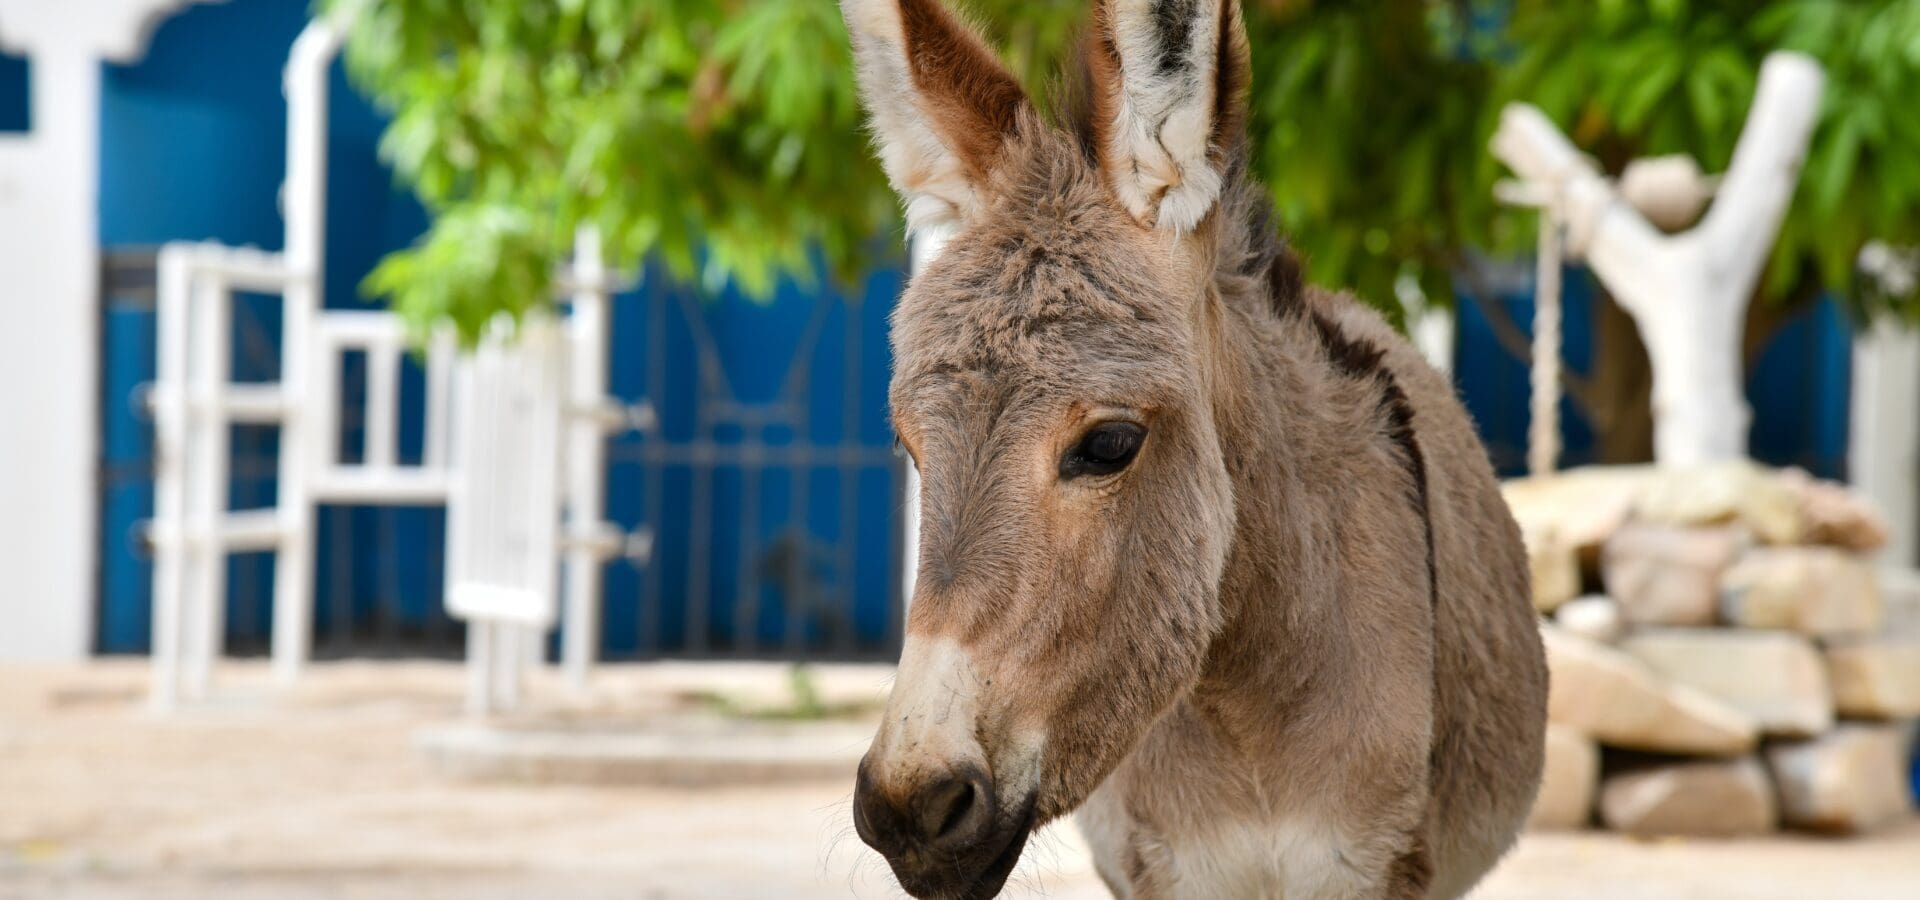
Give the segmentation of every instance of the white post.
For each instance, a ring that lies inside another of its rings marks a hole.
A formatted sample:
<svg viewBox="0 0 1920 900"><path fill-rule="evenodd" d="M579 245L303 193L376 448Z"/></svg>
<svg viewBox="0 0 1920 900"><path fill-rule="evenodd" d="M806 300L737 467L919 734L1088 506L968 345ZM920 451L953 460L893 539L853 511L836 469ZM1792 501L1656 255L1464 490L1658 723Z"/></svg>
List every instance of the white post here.
<svg viewBox="0 0 1920 900"><path fill-rule="evenodd" d="M453 398L454 362L459 349L451 333L443 330L431 338L426 359L426 417L423 438L422 468L447 474L449 467Z"/></svg>
<svg viewBox="0 0 1920 900"><path fill-rule="evenodd" d="M493 634L496 627L489 619L476 618L467 621L467 707L469 714L477 718L485 718L492 713L494 705L494 670L495 663Z"/></svg>
<svg viewBox="0 0 1920 900"><path fill-rule="evenodd" d="M323 18L310 23L295 41L283 83L288 102L287 173L281 197L286 233L284 255L293 274L285 293L280 380L286 412L281 428L277 507L282 533L276 560L273 604L272 657L275 679L286 685L298 679L310 654L315 508L307 483L315 461L310 454L331 436L308 434L315 322L323 303L327 112L329 66L339 47L340 31Z"/></svg>
<svg viewBox="0 0 1920 900"><path fill-rule="evenodd" d="M1889 524L1890 540L1881 560L1890 566L1911 567L1920 562L1915 541L1920 538L1920 390L1920 335L1895 320L1881 318L1859 332L1853 342L1853 374L1848 459L1849 477L1855 489L1871 500Z"/></svg>
<svg viewBox="0 0 1920 900"><path fill-rule="evenodd" d="M185 487L187 379L192 278L190 263L182 246L167 246L160 251L157 263L156 315L157 319L156 377L153 404L156 463L154 513L150 533L154 548L154 586L151 649L154 673L149 703L157 711L171 710L178 702L181 666L181 616L184 606L186 568Z"/></svg>
<svg viewBox="0 0 1920 900"><path fill-rule="evenodd" d="M398 440L400 361L405 351L403 338L396 333L389 339L373 341L366 349L367 372L364 409L364 466L383 475L390 475L398 463Z"/></svg>
<svg viewBox="0 0 1920 900"><path fill-rule="evenodd" d="M1409 337L1429 365L1443 374L1451 375L1455 340L1455 310L1437 307L1424 293L1416 279L1404 275L1396 279L1394 286L1395 297L1403 312Z"/></svg>
<svg viewBox="0 0 1920 900"><path fill-rule="evenodd" d="M219 531L227 509L228 429L224 411L228 372L228 288L219 280L204 273L194 280L189 296L192 346L187 397L187 427L191 450L188 463L186 533L182 536L190 588L185 594L181 648L184 661L184 695L192 701L207 697L213 664L220 655L224 630L225 554Z"/></svg>
<svg viewBox="0 0 1920 900"><path fill-rule="evenodd" d="M563 668L572 687L585 689L597 656L600 633L600 595L603 555L597 546L602 524L606 431L597 413L607 402L607 361L610 326L609 287L601 240L593 227L583 227L577 233L571 274L575 283L569 324L566 438L566 534L568 542L564 563L565 609L561 647Z"/></svg>
<svg viewBox="0 0 1920 900"><path fill-rule="evenodd" d="M1506 108L1492 143L1493 152L1520 175L1553 191L1565 206L1569 251L1584 258L1640 329L1654 373L1655 456L1660 464L1681 466L1744 456L1750 412L1742 394L1740 340L1747 306L1791 198L1821 101L1823 75L1817 63L1802 54L1772 53L1764 62L1755 99L1717 199L1700 224L1687 233L1665 236L1636 211L1537 109L1520 103Z"/></svg>

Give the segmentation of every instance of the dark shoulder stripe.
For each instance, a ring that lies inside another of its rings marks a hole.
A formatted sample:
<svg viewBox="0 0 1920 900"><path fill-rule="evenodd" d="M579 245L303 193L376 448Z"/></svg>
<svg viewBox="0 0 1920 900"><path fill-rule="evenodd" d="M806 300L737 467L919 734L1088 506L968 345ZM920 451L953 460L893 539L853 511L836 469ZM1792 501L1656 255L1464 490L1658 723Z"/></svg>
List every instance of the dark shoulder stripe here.
<svg viewBox="0 0 1920 900"><path fill-rule="evenodd" d="M1429 577L1429 594L1430 606L1437 607L1437 564L1433 525L1429 506L1430 496L1426 463L1423 451L1414 430L1414 409L1404 392L1390 373L1383 368L1380 372L1384 396L1383 404L1389 425L1389 436L1400 445L1407 459L1414 486L1415 500L1420 511L1426 540L1426 566Z"/></svg>
<svg viewBox="0 0 1920 900"><path fill-rule="evenodd" d="M1332 366L1344 376L1358 380L1373 380L1380 388L1380 410L1386 421L1388 436L1400 449L1408 467L1413 487L1413 500L1420 513L1425 536L1430 605L1437 605L1437 564L1426 462L1415 428L1413 406L1391 371L1382 364L1385 350L1371 342L1344 334L1334 321L1315 309L1308 314Z"/></svg>
<svg viewBox="0 0 1920 900"><path fill-rule="evenodd" d="M1267 279L1271 305L1274 312L1285 319L1299 314L1305 310L1305 283L1303 267L1298 257L1289 246L1282 244L1276 247L1268 264Z"/></svg>
<svg viewBox="0 0 1920 900"><path fill-rule="evenodd" d="M1362 339L1350 338L1339 329L1338 325L1318 310L1312 310L1309 316L1320 341L1334 367L1347 377L1359 379L1381 377L1391 381L1391 375L1380 365L1384 350Z"/></svg>

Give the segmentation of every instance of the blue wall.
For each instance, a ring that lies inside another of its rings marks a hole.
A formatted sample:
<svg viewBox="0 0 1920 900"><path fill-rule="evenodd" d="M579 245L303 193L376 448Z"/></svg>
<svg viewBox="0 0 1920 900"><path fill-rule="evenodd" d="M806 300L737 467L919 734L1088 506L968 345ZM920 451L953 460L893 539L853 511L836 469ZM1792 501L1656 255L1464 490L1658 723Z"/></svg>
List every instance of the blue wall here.
<svg viewBox="0 0 1920 900"><path fill-rule="evenodd" d="M213 7L191 7L161 24L145 59L131 66L106 65L103 78L100 225L102 246L152 245L173 239L207 240L279 250L283 231L277 204L285 157L285 110L281 74L291 43L306 22L306 0L238 0ZM385 120L349 85L338 62L333 68L329 122L327 302L332 306L365 306L357 283L383 253L406 244L425 230L426 214L377 159L377 141Z"/></svg>

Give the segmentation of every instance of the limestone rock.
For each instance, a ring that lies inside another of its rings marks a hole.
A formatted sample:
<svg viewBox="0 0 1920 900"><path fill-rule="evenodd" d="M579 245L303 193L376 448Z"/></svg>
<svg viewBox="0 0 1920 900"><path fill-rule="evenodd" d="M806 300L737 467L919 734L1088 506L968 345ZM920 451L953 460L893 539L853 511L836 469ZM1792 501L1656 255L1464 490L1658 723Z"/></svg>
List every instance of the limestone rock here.
<svg viewBox="0 0 1920 900"><path fill-rule="evenodd" d="M1745 459L1703 465L1659 470L1636 497L1633 517L1642 522L1680 526L1694 526L1739 523L1769 544L1793 544L1802 541L1806 531L1799 494L1767 470Z"/></svg>
<svg viewBox="0 0 1920 900"><path fill-rule="evenodd" d="M1636 523L1617 530L1604 546L1600 566L1608 594L1620 604L1625 621L1635 624L1670 625L1708 625L1714 622L1722 575L1748 545L1744 532L1730 527L1690 528Z"/></svg>
<svg viewBox="0 0 1920 900"><path fill-rule="evenodd" d="M1562 630L1602 643L1615 643L1625 634L1626 625L1618 603L1608 596L1595 594L1579 597L1561 606L1554 614L1554 621Z"/></svg>
<svg viewBox="0 0 1920 900"><path fill-rule="evenodd" d="M1835 706L1842 715L1864 718L1885 719L1920 717L1920 635L1899 635L1840 640L1830 643L1825 653Z"/></svg>
<svg viewBox="0 0 1920 900"><path fill-rule="evenodd" d="M1750 756L1727 760L1700 760L1671 763L1610 776L1602 783L1599 806L1604 823L1612 829L1640 836L1677 835L1727 837L1763 834L1774 829L1778 817L1774 792L1760 763Z"/></svg>
<svg viewBox="0 0 1920 900"><path fill-rule="evenodd" d="M1858 552L1878 550L1888 542L1890 526L1870 501L1840 483L1816 479L1802 469L1790 468L1778 472L1777 479L1797 497L1804 526L1803 542L1830 545Z"/></svg>
<svg viewBox="0 0 1920 900"><path fill-rule="evenodd" d="M1696 689L1664 683L1647 665L1620 651L1545 625L1541 628L1550 670L1549 720L1572 727L1606 745L1647 751L1719 756L1743 754L1754 748L1759 730L1750 716Z"/></svg>
<svg viewBox="0 0 1920 900"><path fill-rule="evenodd" d="M1580 569L1577 549L1558 537L1558 532L1548 529L1529 528L1522 531L1528 556L1534 605L1537 610L1544 613L1551 612L1580 592Z"/></svg>
<svg viewBox="0 0 1920 900"><path fill-rule="evenodd" d="M1820 636L1866 633L1878 630L1882 622L1882 605L1878 578L1867 563L1838 549L1827 547L1769 547L1752 550L1727 570L1721 582L1720 615L1729 624L1750 628L1792 630Z"/></svg>
<svg viewBox="0 0 1920 900"><path fill-rule="evenodd" d="M1913 808L1908 777L1908 752L1910 745L1909 725L1871 725L1847 723L1834 732L1813 740L1781 743L1768 747L1766 758L1775 781L1782 818L1790 826L1828 831L1851 832L1865 831L1904 818Z"/></svg>
<svg viewBox="0 0 1920 900"><path fill-rule="evenodd" d="M1564 830L1585 827L1591 819L1600 766L1599 750L1593 740L1566 726L1549 724L1546 733L1545 762L1540 790L1526 826L1533 829Z"/></svg>
<svg viewBox="0 0 1920 900"><path fill-rule="evenodd" d="M1720 629L1686 629L1665 628L1639 630L1621 642L1621 649L1642 661L1667 680L1701 690L1751 716L1766 734L1807 737L1829 730L1834 720L1834 705L1825 664L1809 639L1787 632Z"/></svg>
<svg viewBox="0 0 1920 900"><path fill-rule="evenodd" d="M1643 484L1655 476L1653 468L1645 466L1617 467L1589 467L1552 474L1511 480L1502 484L1502 492L1516 520L1524 531L1541 530L1555 533L1560 542L1581 551L1600 546L1627 520Z"/></svg>

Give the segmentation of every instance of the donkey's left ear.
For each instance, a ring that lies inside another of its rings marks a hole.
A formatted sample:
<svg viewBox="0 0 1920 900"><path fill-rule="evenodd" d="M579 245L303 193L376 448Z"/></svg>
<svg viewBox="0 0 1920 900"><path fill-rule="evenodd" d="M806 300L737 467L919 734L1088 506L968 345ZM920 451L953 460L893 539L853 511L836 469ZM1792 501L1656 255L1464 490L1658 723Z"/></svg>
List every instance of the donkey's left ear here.
<svg viewBox="0 0 1920 900"><path fill-rule="evenodd" d="M977 34L936 0L840 0L883 168L903 201L910 230L960 223L980 210L983 192L1005 142L1017 129L1022 110L1030 108L1026 93Z"/></svg>
<svg viewBox="0 0 1920 900"><path fill-rule="evenodd" d="M1239 152L1244 135L1250 57L1238 0L1101 0L1095 12L1089 60L1096 145L1101 165L1120 202L1143 225L1182 233L1195 228L1216 205L1233 153Z"/></svg>

